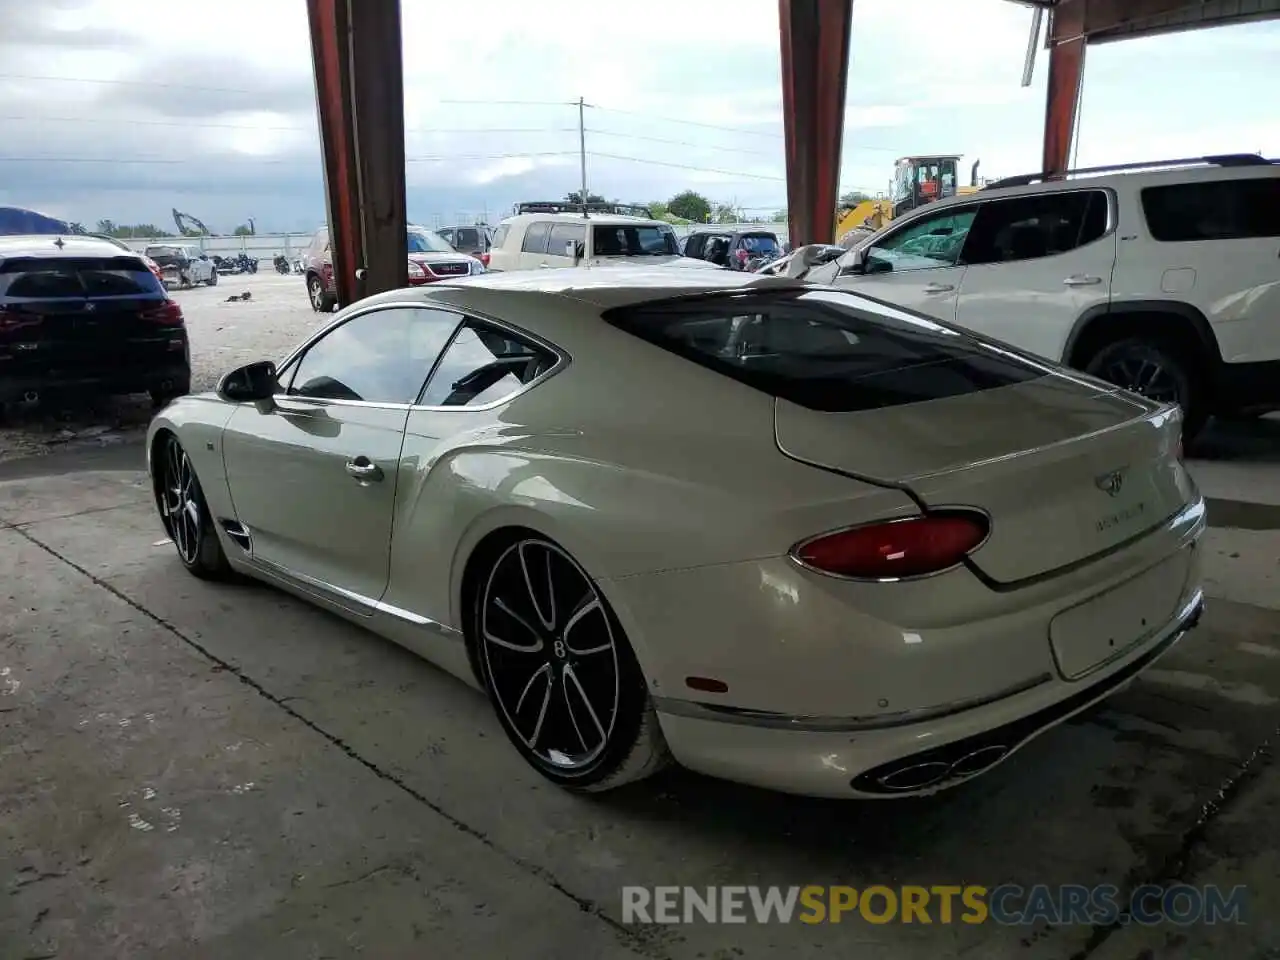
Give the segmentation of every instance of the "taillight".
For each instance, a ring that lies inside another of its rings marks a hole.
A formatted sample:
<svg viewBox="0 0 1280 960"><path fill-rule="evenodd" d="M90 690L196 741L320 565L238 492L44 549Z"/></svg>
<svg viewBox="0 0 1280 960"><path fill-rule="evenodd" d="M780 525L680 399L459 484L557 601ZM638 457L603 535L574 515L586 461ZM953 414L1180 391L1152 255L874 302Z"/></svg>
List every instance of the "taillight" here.
<svg viewBox="0 0 1280 960"><path fill-rule="evenodd" d="M0 332L11 332L26 326L34 326L41 323L42 317L38 314L23 309L15 305L0 305Z"/></svg>
<svg viewBox="0 0 1280 960"><path fill-rule="evenodd" d="M144 311L140 315L143 320L165 326L183 326L185 321L180 304L173 300L166 299L159 307Z"/></svg>
<svg viewBox="0 0 1280 960"><path fill-rule="evenodd" d="M918 577L940 572L955 566L986 540L989 530L988 518L976 512L950 511L893 521L870 524L820 536L797 545L791 555L803 565L820 572L861 580L888 580Z"/></svg>
<svg viewBox="0 0 1280 960"><path fill-rule="evenodd" d="M739 264L746 265L745 264L749 258L749 254L747 250L743 249L739 249L734 253L739 263Z"/></svg>
<svg viewBox="0 0 1280 960"><path fill-rule="evenodd" d="M483 265L488 268L490 264L490 252L482 252L477 255Z"/></svg>

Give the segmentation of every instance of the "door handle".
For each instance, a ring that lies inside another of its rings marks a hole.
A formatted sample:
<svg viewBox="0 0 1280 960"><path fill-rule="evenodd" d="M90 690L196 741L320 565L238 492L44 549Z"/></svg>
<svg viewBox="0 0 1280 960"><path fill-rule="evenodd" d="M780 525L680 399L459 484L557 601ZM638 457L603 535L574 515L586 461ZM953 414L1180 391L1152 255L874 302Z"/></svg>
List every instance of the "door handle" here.
<svg viewBox="0 0 1280 960"><path fill-rule="evenodd" d="M1096 285L1102 283L1102 278L1097 276L1075 275L1064 279L1063 283L1067 286L1079 286Z"/></svg>
<svg viewBox="0 0 1280 960"><path fill-rule="evenodd" d="M954 285L937 283L929 283L923 287L923 292L931 294L938 293L944 293L954 291Z"/></svg>
<svg viewBox="0 0 1280 960"><path fill-rule="evenodd" d="M551 265L547 263L543 262L538 266L542 269L550 269Z"/></svg>
<svg viewBox="0 0 1280 960"><path fill-rule="evenodd" d="M382 469L377 465L371 462L367 457L360 456L348 461L345 468L348 475L355 479L366 482L382 480L384 475Z"/></svg>

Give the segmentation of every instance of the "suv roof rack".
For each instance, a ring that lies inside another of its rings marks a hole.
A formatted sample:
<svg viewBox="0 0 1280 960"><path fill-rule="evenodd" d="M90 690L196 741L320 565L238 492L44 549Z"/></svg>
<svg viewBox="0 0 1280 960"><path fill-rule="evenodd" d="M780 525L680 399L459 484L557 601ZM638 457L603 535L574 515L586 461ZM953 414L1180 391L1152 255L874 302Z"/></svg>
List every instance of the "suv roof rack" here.
<svg viewBox="0 0 1280 960"><path fill-rule="evenodd" d="M532 213L565 213L578 214L597 213L641 217L648 219L654 219L652 212L648 206L610 202L591 202L584 204L571 202L572 201L531 201L516 203L515 208L516 215Z"/></svg>
<svg viewBox="0 0 1280 960"><path fill-rule="evenodd" d="M1206 165L1228 167L1269 165L1277 162L1258 154L1224 154L1190 158L1145 162L1137 162L1071 169L1059 174L1041 172L1002 178L986 183L986 189L1029 185L1033 183L1061 179L1075 175Z"/></svg>

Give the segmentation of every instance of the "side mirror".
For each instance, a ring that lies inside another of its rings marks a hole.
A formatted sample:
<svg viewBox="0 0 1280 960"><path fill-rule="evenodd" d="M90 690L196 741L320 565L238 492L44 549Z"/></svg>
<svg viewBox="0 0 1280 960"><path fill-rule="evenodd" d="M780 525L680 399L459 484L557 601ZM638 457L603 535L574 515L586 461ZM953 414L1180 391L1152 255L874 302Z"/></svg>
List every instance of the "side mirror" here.
<svg viewBox="0 0 1280 960"><path fill-rule="evenodd" d="M253 402L270 399L274 395L277 385L277 372L275 364L271 361L259 361L238 368L223 376L217 385L216 392L220 398L233 402Z"/></svg>

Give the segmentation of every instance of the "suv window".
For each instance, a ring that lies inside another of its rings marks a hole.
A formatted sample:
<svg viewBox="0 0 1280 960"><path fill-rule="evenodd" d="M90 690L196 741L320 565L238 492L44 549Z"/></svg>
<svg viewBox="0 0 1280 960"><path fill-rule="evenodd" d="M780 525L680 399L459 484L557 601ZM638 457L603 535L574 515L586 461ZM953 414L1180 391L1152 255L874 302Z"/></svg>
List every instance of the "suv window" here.
<svg viewBox="0 0 1280 960"><path fill-rule="evenodd" d="M462 227L457 229L456 233L450 241L460 250L470 251L482 249L482 242L479 229L471 227Z"/></svg>
<svg viewBox="0 0 1280 960"><path fill-rule="evenodd" d="M1100 190L1076 190L1067 192L1034 194L1009 199L993 200L982 205L964 248L964 261L970 264L1004 263L1062 254L1097 240L1107 231L1108 194Z"/></svg>
<svg viewBox="0 0 1280 960"><path fill-rule="evenodd" d="M555 364L557 357L546 349L531 344L510 334L469 320L459 331L445 352L426 387L421 403L430 406L477 406L497 402L516 392Z"/></svg>
<svg viewBox="0 0 1280 960"><path fill-rule="evenodd" d="M606 321L659 347L768 394L823 412L845 412L879 408L983 391L1039 377L1042 371L1001 349L930 321L895 311L890 315L868 312L862 299L841 291L814 291L716 297L682 304L665 303L615 309L605 314Z"/></svg>
<svg viewBox="0 0 1280 960"><path fill-rule="evenodd" d="M1280 237L1280 176L1266 178L1184 183L1145 188L1141 192L1141 201L1151 236L1158 242L1179 242Z"/></svg>
<svg viewBox="0 0 1280 960"><path fill-rule="evenodd" d="M522 252L539 253L546 253L546 246L550 228L550 224L546 222L535 222L528 225L523 241Z"/></svg>
<svg viewBox="0 0 1280 960"><path fill-rule="evenodd" d="M435 231L440 237L450 244L454 244L454 232L452 228L442 228Z"/></svg>
<svg viewBox="0 0 1280 960"><path fill-rule="evenodd" d="M953 208L920 218L897 232L889 235L869 248L867 258L868 272L886 269L897 271L928 269L954 266L958 261L978 212L978 207L971 206L961 209Z"/></svg>
<svg viewBox="0 0 1280 960"><path fill-rule="evenodd" d="M460 321L456 314L425 308L399 307L376 310L356 316L330 331L308 348L296 365L288 394L325 399L407 404L414 401L434 363Z"/></svg>
<svg viewBox="0 0 1280 960"><path fill-rule="evenodd" d="M574 223L560 223L552 226L550 234L550 241L548 247L549 252L554 255L564 255L567 243L572 242L585 244L586 234L585 225Z"/></svg>
<svg viewBox="0 0 1280 960"><path fill-rule="evenodd" d="M679 255L679 247L673 231L668 227L657 225L639 225L614 224L593 226L591 255L595 257L659 255Z"/></svg>
<svg viewBox="0 0 1280 960"><path fill-rule="evenodd" d="M504 224L497 227L492 238L492 246L496 248L502 248L509 232L509 225Z"/></svg>
<svg viewBox="0 0 1280 960"><path fill-rule="evenodd" d="M140 261L127 257L51 259L53 258L13 258L0 263L0 299L48 299L118 297L164 297L164 290L160 282Z"/></svg>

